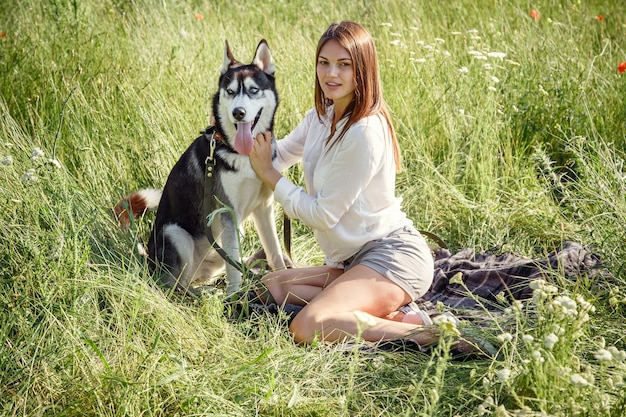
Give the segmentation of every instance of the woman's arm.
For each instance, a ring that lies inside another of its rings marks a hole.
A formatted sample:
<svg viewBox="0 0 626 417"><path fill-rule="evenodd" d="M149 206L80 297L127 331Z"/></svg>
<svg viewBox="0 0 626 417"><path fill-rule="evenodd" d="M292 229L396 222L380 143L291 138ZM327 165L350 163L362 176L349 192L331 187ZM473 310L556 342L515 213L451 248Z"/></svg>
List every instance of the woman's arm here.
<svg viewBox="0 0 626 417"><path fill-rule="evenodd" d="M272 132L263 132L256 136L252 151L249 156L251 164L256 173L263 182L274 191L277 182L283 177L272 163L272 155L273 151L272 146Z"/></svg>

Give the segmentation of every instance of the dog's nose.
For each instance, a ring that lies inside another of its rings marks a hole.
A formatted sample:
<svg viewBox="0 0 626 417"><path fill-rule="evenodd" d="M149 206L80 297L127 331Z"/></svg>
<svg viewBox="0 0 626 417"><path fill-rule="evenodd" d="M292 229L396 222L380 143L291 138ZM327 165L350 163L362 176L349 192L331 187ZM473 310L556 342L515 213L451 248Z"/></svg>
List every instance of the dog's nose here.
<svg viewBox="0 0 626 417"><path fill-rule="evenodd" d="M240 121L245 117L246 113L245 109L241 107L238 107L234 109L232 113L235 120Z"/></svg>

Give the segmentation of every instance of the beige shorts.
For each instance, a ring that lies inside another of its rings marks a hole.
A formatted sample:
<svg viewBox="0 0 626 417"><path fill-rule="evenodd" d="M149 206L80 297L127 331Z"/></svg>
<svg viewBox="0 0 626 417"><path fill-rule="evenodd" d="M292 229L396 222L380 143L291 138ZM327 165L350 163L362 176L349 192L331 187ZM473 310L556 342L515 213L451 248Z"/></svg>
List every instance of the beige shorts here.
<svg viewBox="0 0 626 417"><path fill-rule="evenodd" d="M434 266L433 256L427 243L421 234L412 226L406 226L391 233L385 237L368 242L360 251L344 263L346 271L357 264L369 267L398 285L414 300L418 299L428 291L433 280Z"/></svg>

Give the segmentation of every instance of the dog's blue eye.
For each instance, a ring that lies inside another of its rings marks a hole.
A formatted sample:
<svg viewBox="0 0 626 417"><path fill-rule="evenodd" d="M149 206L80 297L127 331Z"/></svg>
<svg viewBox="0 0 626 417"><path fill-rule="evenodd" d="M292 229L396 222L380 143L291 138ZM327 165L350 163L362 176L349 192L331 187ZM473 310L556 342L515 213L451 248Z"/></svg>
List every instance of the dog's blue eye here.
<svg viewBox="0 0 626 417"><path fill-rule="evenodd" d="M249 90L249 93L253 95L257 94L259 92L259 88L255 87L251 87Z"/></svg>

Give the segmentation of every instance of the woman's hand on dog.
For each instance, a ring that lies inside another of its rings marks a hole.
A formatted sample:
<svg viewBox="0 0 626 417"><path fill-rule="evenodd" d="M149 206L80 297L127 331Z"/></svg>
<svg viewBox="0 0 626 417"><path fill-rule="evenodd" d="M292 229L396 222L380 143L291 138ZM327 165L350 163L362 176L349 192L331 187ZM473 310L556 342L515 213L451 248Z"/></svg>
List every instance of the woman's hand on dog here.
<svg viewBox="0 0 626 417"><path fill-rule="evenodd" d="M272 133L268 131L260 133L256 136L252 151L249 156L252 167L262 181L274 191L275 186L282 176L274 167L272 163Z"/></svg>

